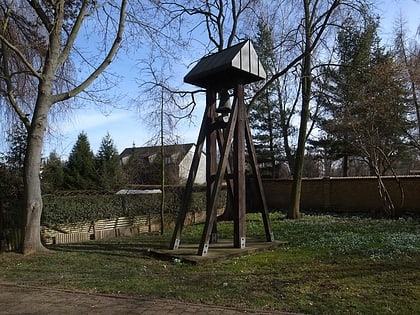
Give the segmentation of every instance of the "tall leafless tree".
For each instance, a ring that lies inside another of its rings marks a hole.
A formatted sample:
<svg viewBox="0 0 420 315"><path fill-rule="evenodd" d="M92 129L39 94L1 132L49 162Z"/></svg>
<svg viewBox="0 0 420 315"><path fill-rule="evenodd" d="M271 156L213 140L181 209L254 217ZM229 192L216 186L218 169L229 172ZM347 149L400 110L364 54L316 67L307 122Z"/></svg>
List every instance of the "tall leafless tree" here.
<svg viewBox="0 0 420 315"><path fill-rule="evenodd" d="M28 133L28 139L24 170L24 221L22 243L22 253L27 254L46 250L40 241L40 222L42 210L42 201L40 179L40 165L43 143L50 113L62 103L83 93L89 93L87 89L105 70L113 60L123 39L127 1L67 1L63 0L51 1L27 0L29 1L1 1L0 23L1 67L0 85L3 91L2 95L9 113L24 123ZM80 62L82 78L76 79L74 73L68 73L66 65L72 62ZM89 32L95 36L104 36L93 41L83 41L83 36L89 36ZM99 48L92 46L94 42L99 42ZM79 45L88 46L83 48Z"/></svg>
<svg viewBox="0 0 420 315"><path fill-rule="evenodd" d="M334 14L338 11L339 7L344 5L345 1L336 0L328 1L304 0L301 2L303 15L301 27L301 40L302 56L300 69L302 86L301 93L301 100L300 123L298 139L293 170L293 181L292 186L291 199L288 211L288 218L297 220L300 216L300 201L302 185L302 179L306 145L308 134L308 122L311 114L310 109L312 94L312 78L314 74L314 56L317 49L324 39L333 21Z"/></svg>

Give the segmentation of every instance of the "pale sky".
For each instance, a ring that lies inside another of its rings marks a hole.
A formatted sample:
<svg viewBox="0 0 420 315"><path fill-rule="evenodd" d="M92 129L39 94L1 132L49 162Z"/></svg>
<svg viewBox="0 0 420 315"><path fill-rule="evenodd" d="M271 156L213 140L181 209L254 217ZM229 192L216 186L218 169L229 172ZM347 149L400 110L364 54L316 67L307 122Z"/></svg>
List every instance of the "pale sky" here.
<svg viewBox="0 0 420 315"><path fill-rule="evenodd" d="M96 108L87 107L74 113L70 121L60 124L61 136L49 140L44 147L44 157L48 155L54 149L63 159L67 159L69 153L76 142L78 134L83 131L87 134L92 150L96 155L102 138L109 132L120 154L126 147L132 147L133 143L137 146L141 146L156 133L151 131L139 117L138 113L131 111L112 108L107 109L106 116ZM413 0L377 0L378 13L381 17L381 30L380 35L383 40L383 44L390 42L394 22L401 14L408 24L410 38L415 36L417 28L420 24L420 2ZM133 71L134 67L130 67L130 62L136 62L133 60L121 58L113 65L113 69L119 71L124 78L120 87L127 96L116 101L122 107L126 106L130 99L138 95L138 88L135 82L137 71ZM204 104L200 104L199 108L195 111L196 121L195 125L186 123L178 129L179 143L196 142L201 121ZM178 80L182 83L183 76L187 73L178 73Z"/></svg>

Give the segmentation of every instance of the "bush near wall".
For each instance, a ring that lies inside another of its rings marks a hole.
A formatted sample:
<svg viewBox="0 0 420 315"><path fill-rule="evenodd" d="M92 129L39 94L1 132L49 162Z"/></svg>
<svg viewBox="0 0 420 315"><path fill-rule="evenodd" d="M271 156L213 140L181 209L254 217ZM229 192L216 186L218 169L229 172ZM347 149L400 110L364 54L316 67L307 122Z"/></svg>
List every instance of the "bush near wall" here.
<svg viewBox="0 0 420 315"><path fill-rule="evenodd" d="M88 191L67 191L43 196L43 209L41 223L43 232L47 230L68 233L66 230L79 230L87 225L93 226L100 221L109 220L117 222L121 219L135 221L142 217L148 217L148 224L155 224L152 222L159 222L161 207L161 194L134 194L118 195L114 192ZM20 224L16 223L22 216L19 209L24 209L21 203L8 203L6 207L2 207L2 224L0 234L1 246L0 251L17 250L20 243ZM191 203L185 224L201 222L205 218L206 200L206 186L195 186L192 193ZM165 222L168 226L174 223L178 214L184 187L179 185L165 187ZM219 200L219 208L223 210L226 200L225 191L222 191ZM155 186L144 186L140 187L130 187L134 189L156 189L161 187ZM5 213L9 214L7 222L15 222L14 226L5 224ZM6 202L1 205L6 206Z"/></svg>
<svg viewBox="0 0 420 315"><path fill-rule="evenodd" d="M42 216L41 224L49 226L57 224L66 224L80 222L87 222L104 219L126 216L130 217L138 215L143 215L152 212L156 212L160 204L160 195L141 195L141 199L138 195L124 195L104 194L100 192L96 192L95 194L84 192L85 193L66 195L52 195L44 196L44 206Z"/></svg>
<svg viewBox="0 0 420 315"><path fill-rule="evenodd" d="M81 192L75 192L59 193L52 195L47 195L43 196L44 204L41 223L43 225L51 226L57 224L64 224L80 222L85 222L122 217L132 217L150 214L160 213L161 194L130 194L116 195L115 193L103 192ZM175 219L178 213L184 187L174 186L169 188L165 193L165 216L171 219ZM190 212L198 212L205 211L206 207L206 193L201 187L197 187L192 194ZM224 204L224 198L219 198L221 206Z"/></svg>

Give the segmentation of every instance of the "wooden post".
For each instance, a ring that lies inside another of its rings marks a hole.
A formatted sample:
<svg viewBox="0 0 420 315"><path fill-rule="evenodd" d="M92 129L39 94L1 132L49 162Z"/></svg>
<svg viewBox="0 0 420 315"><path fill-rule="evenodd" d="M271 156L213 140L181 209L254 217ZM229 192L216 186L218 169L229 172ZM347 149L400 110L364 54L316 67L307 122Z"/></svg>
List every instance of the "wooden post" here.
<svg viewBox="0 0 420 315"><path fill-rule="evenodd" d="M210 240L210 235L217 216L217 208L218 196L220 192L225 173L227 168L228 162L228 158L232 147L230 139L232 139L234 135L234 131L237 123L238 113L238 107L234 100L230 117L226 131L225 136L225 140L222 148L220 154L220 158L219 162L217 166L217 171L215 177L214 188L212 191L210 198L206 201L209 204L207 209L209 210L206 216L206 220L198 252L198 255L202 256L207 254Z"/></svg>
<svg viewBox="0 0 420 315"><path fill-rule="evenodd" d="M176 224L171 241L169 249L177 249L180 244L180 239L181 233L183 228L186 215L190 207L192 191L198 168L205 139L206 124L208 107L206 107L197 141L197 142L186 185L182 198L180 208L177 219Z"/></svg>
<svg viewBox="0 0 420 315"><path fill-rule="evenodd" d="M270 242L274 241L274 235L270 225L268 209L264 191L259 169L256 156L256 152L252 141L252 137L248 119L247 118L245 124L246 130L245 135L249 158L252 171L254 175L256 181L257 195L260 199L261 207L261 212L265 230L266 238L267 241Z"/></svg>
<svg viewBox="0 0 420 315"><path fill-rule="evenodd" d="M206 120L206 188L206 201L210 200L215 186L215 178L217 170L217 149L216 145L217 135L217 131L215 127L216 121L216 91L212 89L208 89L206 96L206 105L208 108ZM217 242L217 220L214 220L210 241L211 242ZM206 214L208 214L212 211L210 208L210 204L211 203L207 202L206 207Z"/></svg>
<svg viewBox="0 0 420 315"><path fill-rule="evenodd" d="M246 232L246 194L245 171L245 124L246 114L244 102L244 89L242 84L238 84L235 90L237 97L238 117L234 135L233 144L234 147L233 152L234 180L233 178L234 186L234 198L233 203L234 225L234 248L244 248L246 242L245 238Z"/></svg>
<svg viewBox="0 0 420 315"><path fill-rule="evenodd" d="M233 190L233 167L231 164L231 159L229 159L228 162L225 177L226 182L227 186L226 199L226 204L224 212L221 217L221 220L233 220L233 212L232 205L234 193ZM224 139L223 132L220 128L217 131L217 139L219 150L221 151L224 144Z"/></svg>

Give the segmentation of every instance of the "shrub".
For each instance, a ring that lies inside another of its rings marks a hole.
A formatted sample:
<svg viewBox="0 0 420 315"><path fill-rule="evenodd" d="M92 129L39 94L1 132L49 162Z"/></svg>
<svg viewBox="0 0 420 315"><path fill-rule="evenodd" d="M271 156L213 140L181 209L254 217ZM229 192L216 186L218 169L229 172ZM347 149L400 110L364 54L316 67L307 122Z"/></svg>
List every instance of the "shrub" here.
<svg viewBox="0 0 420 315"><path fill-rule="evenodd" d="M44 195L44 207L41 221L43 225L47 225L62 224L100 220L126 216L129 217L160 213L161 194L135 194L119 195L101 192L89 193L86 191L82 192L74 192L66 194ZM171 189L165 193L165 217L175 219L178 213L182 196L182 188ZM192 194L190 212L206 211L206 195L205 191L194 191ZM222 196L220 199L220 206L224 205L225 200Z"/></svg>

